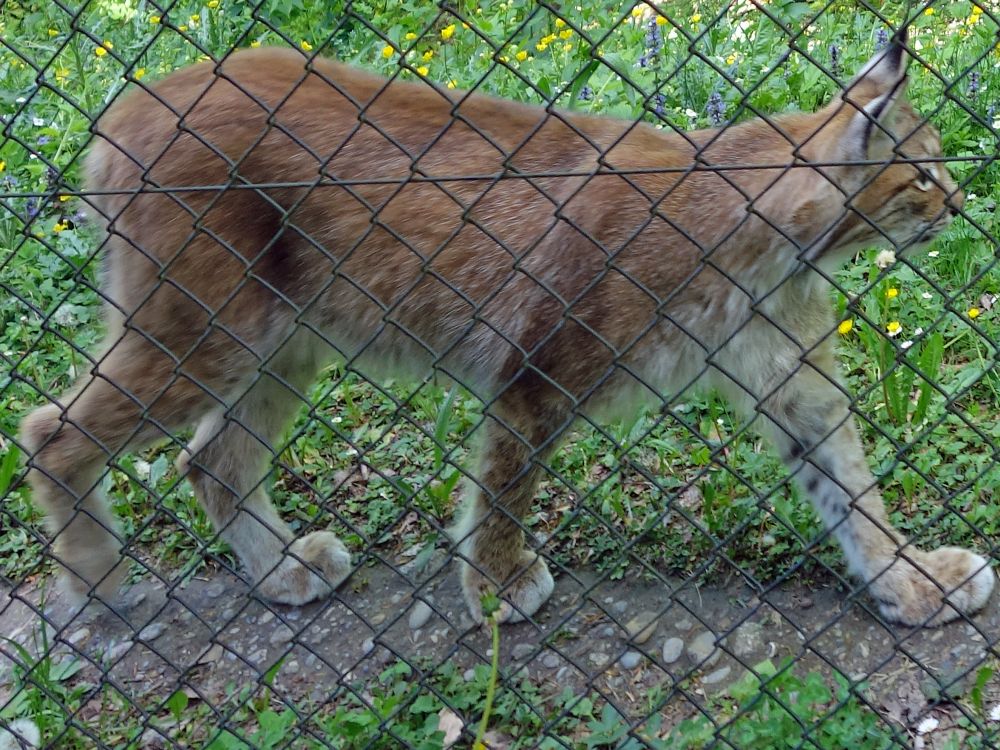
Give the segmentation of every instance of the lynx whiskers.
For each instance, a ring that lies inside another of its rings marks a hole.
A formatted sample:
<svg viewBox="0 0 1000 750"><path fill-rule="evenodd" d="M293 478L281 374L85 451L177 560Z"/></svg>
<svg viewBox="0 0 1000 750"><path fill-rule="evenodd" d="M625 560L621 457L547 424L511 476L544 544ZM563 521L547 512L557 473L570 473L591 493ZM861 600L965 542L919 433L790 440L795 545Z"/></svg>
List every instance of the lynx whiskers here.
<svg viewBox="0 0 1000 750"><path fill-rule="evenodd" d="M296 605L327 594L351 572L351 557L333 532L316 531L296 540L260 486L272 451L321 367L337 358L368 378L435 371L466 386L487 405L464 518L456 531L466 598L477 616L482 593L500 591L509 621L533 615L553 591L553 580L539 551L527 546L521 526L548 456L579 415L613 416L647 403L664 404L701 385L720 389L768 434L886 616L913 625L938 624L983 606L995 579L983 557L961 548L918 551L890 525L854 425L850 398L836 375L827 273L860 248L881 243L902 251L927 242L948 225L964 198L939 160L939 137L906 102L906 54L899 40L876 56L825 109L680 136L645 124L552 111L483 96L382 78L284 49L251 50L185 69L122 97L100 121L86 167L94 205L106 226L108 335L93 368L68 394L28 415L22 428L35 496L47 509L55 552L76 594L110 596L119 586L121 542L97 485L109 459L191 426L196 430L179 463L216 527L238 555L261 596Z"/></svg>

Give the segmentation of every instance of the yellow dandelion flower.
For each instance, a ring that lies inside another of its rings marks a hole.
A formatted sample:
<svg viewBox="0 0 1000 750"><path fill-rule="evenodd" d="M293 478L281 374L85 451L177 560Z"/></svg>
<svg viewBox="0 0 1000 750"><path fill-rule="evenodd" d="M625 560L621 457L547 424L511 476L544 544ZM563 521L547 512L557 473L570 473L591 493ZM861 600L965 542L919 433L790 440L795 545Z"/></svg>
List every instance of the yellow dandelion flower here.
<svg viewBox="0 0 1000 750"><path fill-rule="evenodd" d="M100 58L101 57L105 56L107 54L107 50L103 47L97 47L94 52L96 56Z"/></svg>
<svg viewBox="0 0 1000 750"><path fill-rule="evenodd" d="M149 23L153 25L155 25L160 24L161 20L161 16L157 15L152 15L149 19Z"/></svg>
<svg viewBox="0 0 1000 750"><path fill-rule="evenodd" d="M971 11L972 15L981 15L983 12L983 8L977 5L974 5Z"/></svg>
<svg viewBox="0 0 1000 750"><path fill-rule="evenodd" d="M555 20L555 24L556 28L561 28L565 26L565 22L562 18L558 18Z"/></svg>
<svg viewBox="0 0 1000 750"><path fill-rule="evenodd" d="M52 229L53 233L58 234L67 229L69 225L60 221L55 224Z"/></svg>
<svg viewBox="0 0 1000 750"><path fill-rule="evenodd" d="M194 14L189 17L189 21L191 26L197 26L200 21L200 15Z"/></svg>
<svg viewBox="0 0 1000 750"><path fill-rule="evenodd" d="M886 290L886 296L888 299L892 299L896 298L899 294L899 288L891 287Z"/></svg>
<svg viewBox="0 0 1000 750"><path fill-rule="evenodd" d="M416 39L418 35L417 34L412 32L407 32L409 33L406 33L404 38L407 40L411 40Z"/></svg>
<svg viewBox="0 0 1000 750"><path fill-rule="evenodd" d="M382 57L387 59L393 56L395 50L391 45L387 45L382 48L381 53Z"/></svg>
<svg viewBox="0 0 1000 750"><path fill-rule="evenodd" d="M468 24L464 22L461 23L462 28L467 30L468 29L470 28Z"/></svg>
<svg viewBox="0 0 1000 750"><path fill-rule="evenodd" d="M214 9L218 8L220 3L219 0L209 0L206 4L208 8L213 9Z"/></svg>
<svg viewBox="0 0 1000 750"><path fill-rule="evenodd" d="M499 55L497 59L501 62L504 63L508 62L508 57L503 55Z"/></svg>
<svg viewBox="0 0 1000 750"><path fill-rule="evenodd" d="M432 50L426 50L428 51L424 52L422 56L423 60L428 61L432 59L434 55L434 51Z"/></svg>
<svg viewBox="0 0 1000 750"><path fill-rule="evenodd" d="M109 50L113 49L114 46L112 42L106 39L104 39L102 45L105 49Z"/></svg>
<svg viewBox="0 0 1000 750"><path fill-rule="evenodd" d="M429 68L426 66L420 66L416 68L416 72L421 76L426 76L429 72Z"/></svg>
<svg viewBox="0 0 1000 750"><path fill-rule="evenodd" d="M974 319L978 317L981 313L980 309L976 307L971 307L967 312L967 314L970 319Z"/></svg>
<svg viewBox="0 0 1000 750"><path fill-rule="evenodd" d="M145 68L139 67L134 72L134 78L137 80L141 80L144 76L146 72Z"/></svg>
<svg viewBox="0 0 1000 750"><path fill-rule="evenodd" d="M446 41L450 39L453 35L456 28L455 24L451 24L441 29L440 34L441 38Z"/></svg>
<svg viewBox="0 0 1000 750"><path fill-rule="evenodd" d="M535 45L537 51L542 52L546 50L548 45L544 42L540 42Z"/></svg>
<svg viewBox="0 0 1000 750"><path fill-rule="evenodd" d="M300 46L303 51L312 51L313 47L307 40L303 40L300 42Z"/></svg>
<svg viewBox="0 0 1000 750"><path fill-rule="evenodd" d="M733 54L729 54L731 55L727 56L726 61L727 65L731 65L735 64L736 60L736 56Z"/></svg>
<svg viewBox="0 0 1000 750"><path fill-rule="evenodd" d="M640 7L637 6L632 8L631 12L632 18L637 18L642 15L643 11Z"/></svg>
<svg viewBox="0 0 1000 750"><path fill-rule="evenodd" d="M525 61L528 57L528 52L525 50L519 50L515 55L516 59L521 62Z"/></svg>
<svg viewBox="0 0 1000 750"><path fill-rule="evenodd" d="M6 163L4 160L0 160L0 172L2 172L6 170Z"/></svg>
<svg viewBox="0 0 1000 750"><path fill-rule="evenodd" d="M455 89L457 86L457 81L453 79L448 81L446 85L448 89Z"/></svg>
<svg viewBox="0 0 1000 750"><path fill-rule="evenodd" d="M854 325L852 319L846 319L838 325L837 331L841 335L846 335L852 330Z"/></svg>
<svg viewBox="0 0 1000 750"><path fill-rule="evenodd" d="M260 40L254 40L250 42L250 47L253 48L258 48L262 45Z"/></svg>
<svg viewBox="0 0 1000 750"><path fill-rule="evenodd" d="M542 42L548 45L557 40L557 34L549 34L541 39Z"/></svg>
<svg viewBox="0 0 1000 750"><path fill-rule="evenodd" d="M187 32L189 27L186 25L181 25L177 27L179 32Z"/></svg>
<svg viewBox="0 0 1000 750"><path fill-rule="evenodd" d="M58 36L60 32L57 30L52 28L48 28L48 34L51 38L52 37Z"/></svg>
<svg viewBox="0 0 1000 750"><path fill-rule="evenodd" d="M573 34L573 29L565 29L559 33L559 37L564 40L569 39Z"/></svg>
<svg viewBox="0 0 1000 750"><path fill-rule="evenodd" d="M71 196L63 194L58 196L58 200L61 202L66 202L70 200Z"/></svg>
<svg viewBox="0 0 1000 750"><path fill-rule="evenodd" d="M662 26L668 23L667 19L663 16L659 14L656 18L656 25L658 26Z"/></svg>
<svg viewBox="0 0 1000 750"><path fill-rule="evenodd" d="M894 335L900 332L901 328L901 325L899 321L892 321L887 324L886 329L890 335Z"/></svg>
<svg viewBox="0 0 1000 750"><path fill-rule="evenodd" d="M562 45L563 52L567 52L571 51L573 47L572 43L568 42Z"/></svg>
<svg viewBox="0 0 1000 750"><path fill-rule="evenodd" d="M925 16L929 16L934 15L935 11L933 7L929 7L924 10L924 14Z"/></svg>
<svg viewBox="0 0 1000 750"><path fill-rule="evenodd" d="M700 13L696 13L691 16L690 21L693 24L698 24L702 20L702 16Z"/></svg>

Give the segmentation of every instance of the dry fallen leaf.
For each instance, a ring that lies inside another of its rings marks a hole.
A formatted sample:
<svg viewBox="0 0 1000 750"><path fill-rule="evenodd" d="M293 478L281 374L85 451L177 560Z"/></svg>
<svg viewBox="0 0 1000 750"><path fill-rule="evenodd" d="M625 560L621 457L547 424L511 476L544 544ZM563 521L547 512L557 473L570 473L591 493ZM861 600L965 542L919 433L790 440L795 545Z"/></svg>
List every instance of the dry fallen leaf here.
<svg viewBox="0 0 1000 750"><path fill-rule="evenodd" d="M438 713L439 718L438 727L438 731L444 732L443 744L443 748L450 748L459 738L464 725L462 719L449 708L442 708Z"/></svg>

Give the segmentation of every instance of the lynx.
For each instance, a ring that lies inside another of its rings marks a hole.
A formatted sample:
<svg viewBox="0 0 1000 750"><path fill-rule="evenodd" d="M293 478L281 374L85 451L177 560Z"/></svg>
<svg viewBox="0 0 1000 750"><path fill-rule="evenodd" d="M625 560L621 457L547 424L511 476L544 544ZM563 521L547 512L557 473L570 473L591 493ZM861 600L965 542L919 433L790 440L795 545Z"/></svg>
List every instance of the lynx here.
<svg viewBox="0 0 1000 750"><path fill-rule="evenodd" d="M457 535L463 592L475 617L484 592L501 594L500 619L514 621L533 615L553 591L553 577L521 527L547 459L578 417L610 419L650 403L667 404L696 386L717 388L768 434L886 618L912 625L937 625L984 606L995 578L985 558L961 548L918 550L890 526L835 366L829 274L860 249L881 244L900 252L928 244L962 207L963 195L941 163L939 137L908 104L905 45L901 38L882 51L822 110L684 134L630 121L571 113L374 75L287 49L253 49L189 67L122 97L100 120L85 168L93 206L106 227L106 340L89 373L62 398L29 414L22 428L34 494L47 511L55 556L76 595L110 597L122 581L122 543L97 487L109 460L192 426L195 432L178 462L218 531L236 553L260 596L294 606L330 594L353 570L349 553L333 532L315 531L295 540L261 487L275 445L321 368L336 360L367 378L438 375L468 387L485 404L478 461Z"/></svg>

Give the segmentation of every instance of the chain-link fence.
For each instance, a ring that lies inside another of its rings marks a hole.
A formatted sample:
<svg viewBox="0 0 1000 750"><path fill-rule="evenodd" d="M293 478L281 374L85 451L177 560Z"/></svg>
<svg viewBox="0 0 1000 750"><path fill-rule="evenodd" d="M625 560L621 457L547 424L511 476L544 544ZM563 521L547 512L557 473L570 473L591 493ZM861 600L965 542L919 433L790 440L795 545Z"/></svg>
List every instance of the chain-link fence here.
<svg viewBox="0 0 1000 750"><path fill-rule="evenodd" d="M3 139L0 145L0 475L4 601L0 611L0 747L414 748L997 747L1000 717L994 572L1000 426L996 366L998 5L992 0L924 4L750 1L438 3L0 1Z"/></svg>

